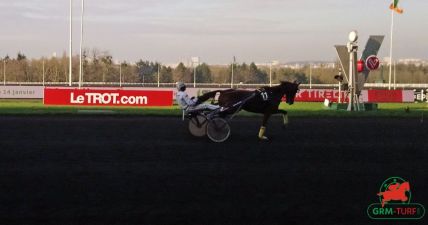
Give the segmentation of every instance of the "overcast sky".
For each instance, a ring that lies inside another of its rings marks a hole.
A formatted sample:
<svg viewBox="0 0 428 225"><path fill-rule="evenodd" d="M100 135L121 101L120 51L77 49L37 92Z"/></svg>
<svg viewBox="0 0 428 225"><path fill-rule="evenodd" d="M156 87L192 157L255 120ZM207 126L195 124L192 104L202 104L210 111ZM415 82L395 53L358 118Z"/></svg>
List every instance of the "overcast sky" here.
<svg viewBox="0 0 428 225"><path fill-rule="evenodd" d="M240 62L265 62L276 60L283 62L307 60L318 60L333 61L337 57L333 45L346 43L348 33L355 28L360 34L359 44L363 47L370 34L382 34L387 36L380 52L381 57L389 55L389 42L391 14L388 8L390 1L384 0L205 0L86 0L84 47L110 51L116 60L136 61L141 58L147 60L157 60L167 64L182 61L193 56L199 56L203 61L211 64L220 63L229 63L235 55ZM68 50L68 40L69 0L10 0L0 2L0 57L8 54L15 57L19 50L31 58L51 56L54 51L59 55ZM394 53L395 58L419 58L428 59L428 0L403 0L399 2L405 14L395 16ZM73 0L74 18L74 54L78 54L80 25L80 0Z"/></svg>

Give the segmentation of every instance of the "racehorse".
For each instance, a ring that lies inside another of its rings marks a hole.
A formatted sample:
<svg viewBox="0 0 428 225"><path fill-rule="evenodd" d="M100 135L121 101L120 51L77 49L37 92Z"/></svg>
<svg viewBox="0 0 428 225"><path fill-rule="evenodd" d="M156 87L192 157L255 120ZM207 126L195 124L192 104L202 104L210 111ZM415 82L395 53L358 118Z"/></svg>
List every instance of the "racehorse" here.
<svg viewBox="0 0 428 225"><path fill-rule="evenodd" d="M220 93L218 100L219 107L220 106L227 109L225 113L231 114L241 109L255 113L260 113L264 115L258 137L262 140L269 140L265 135L266 127L268 121L272 114L282 114L283 118L283 124L284 126L288 124L288 118L287 111L278 108L278 107L284 95L286 99L286 103L292 105L297 92L298 92L300 83L296 82L290 82L282 81L279 85L270 87L266 86L256 90L257 91L242 90L230 89L224 90L220 90L209 92L199 97L197 101L202 102L215 97L217 93ZM242 106L238 103L244 100Z"/></svg>
<svg viewBox="0 0 428 225"><path fill-rule="evenodd" d="M410 191L410 187L409 182L404 182L401 184L396 184L390 185L386 191L384 192L380 192L376 195L384 197L383 198L382 201L382 207L384 207L385 203L386 203L392 200L399 200L403 202L407 201L408 199L407 195L406 197L406 192Z"/></svg>

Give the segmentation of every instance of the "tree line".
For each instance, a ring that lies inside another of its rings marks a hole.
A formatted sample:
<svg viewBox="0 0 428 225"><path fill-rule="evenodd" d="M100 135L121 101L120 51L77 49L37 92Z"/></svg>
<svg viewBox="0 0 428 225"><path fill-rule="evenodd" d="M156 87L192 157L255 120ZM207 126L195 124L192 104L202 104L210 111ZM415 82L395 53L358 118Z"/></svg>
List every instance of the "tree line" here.
<svg viewBox="0 0 428 225"><path fill-rule="evenodd" d="M159 78L159 83L173 83L179 81L192 83L196 73L196 83L217 83L221 84L230 83L233 69L233 83L254 84L268 84L272 77L272 83L277 83L284 80L289 81L297 80L303 83L324 84L337 83L333 76L338 73L338 69L322 65L312 68L307 65L301 68L295 69L278 66L258 66L253 62L249 64L245 63L236 63L225 66L213 65L202 63L194 67L186 67L184 63L180 63L175 67L167 66L160 63L141 59L135 63L115 61L107 51L94 50L84 50L83 57L83 82L119 82L120 77L124 83L157 83ZM29 59L20 51L15 57L6 56L0 59L0 73L6 76L6 82L59 82L68 82L69 58L65 53L59 57ZM414 65L397 64L396 69L397 83L428 83L428 67L422 65L418 66ZM370 73L368 82L373 83L388 82L388 65ZM72 78L73 82L77 82L79 78L79 66L80 60L78 56L72 56L72 67L73 71Z"/></svg>

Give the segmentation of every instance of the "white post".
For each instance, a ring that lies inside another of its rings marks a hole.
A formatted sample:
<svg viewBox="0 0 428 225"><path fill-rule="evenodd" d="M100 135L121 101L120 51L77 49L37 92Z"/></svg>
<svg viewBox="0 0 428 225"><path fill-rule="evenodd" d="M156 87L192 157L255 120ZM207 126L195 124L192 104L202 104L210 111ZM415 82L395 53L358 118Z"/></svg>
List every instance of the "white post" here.
<svg viewBox="0 0 428 225"><path fill-rule="evenodd" d="M270 64L270 68L269 79L270 80L269 83L271 88L272 84L272 61Z"/></svg>
<svg viewBox="0 0 428 225"><path fill-rule="evenodd" d="M353 70L354 65L353 60L353 53L351 50L350 54L349 69L349 82L348 86L349 92L349 101L347 110L350 111L354 110L353 109L352 105L353 107L354 90L353 75L354 77Z"/></svg>
<svg viewBox="0 0 428 225"><path fill-rule="evenodd" d="M232 65L231 81L231 88L233 88L234 74L234 67L236 59L234 55Z"/></svg>
<svg viewBox="0 0 428 225"><path fill-rule="evenodd" d="M70 0L70 13L69 30L69 86L72 86L72 11L72 0Z"/></svg>
<svg viewBox="0 0 428 225"><path fill-rule="evenodd" d="M193 61L192 64L194 68L194 80L193 78L194 82L193 86L195 89L196 85L196 66L195 68Z"/></svg>
<svg viewBox="0 0 428 225"><path fill-rule="evenodd" d="M396 74L397 70L397 63L398 62L394 61L394 90L398 89L397 88L397 78Z"/></svg>
<svg viewBox="0 0 428 225"><path fill-rule="evenodd" d="M349 41L347 45L349 54L350 54L349 61L349 82L348 86L349 92L349 101L347 110L349 111L353 111L354 110L359 111L359 104L358 97L356 94L356 86L357 88L356 79L356 67L355 63L357 58L357 53L358 47L357 43L358 37L357 31L352 31L349 35L348 37Z"/></svg>
<svg viewBox="0 0 428 225"><path fill-rule="evenodd" d="M312 64L309 64L310 76L310 89L312 89Z"/></svg>
<svg viewBox="0 0 428 225"><path fill-rule="evenodd" d="M122 64L120 61L119 68L120 75L119 73L120 77L120 81L119 82L121 88L122 86Z"/></svg>
<svg viewBox="0 0 428 225"><path fill-rule="evenodd" d="M393 49L393 34L394 16L394 10L391 10L391 22L390 39L390 52L389 69L389 79L388 90L392 89L391 88L391 83L392 67Z"/></svg>
<svg viewBox="0 0 428 225"><path fill-rule="evenodd" d="M3 68L4 82L3 81L5 87L6 85L6 59L3 59L3 65L4 63Z"/></svg>
<svg viewBox="0 0 428 225"><path fill-rule="evenodd" d="M160 63L158 63L158 72L157 76L158 74L157 81L157 86L160 87Z"/></svg>
<svg viewBox="0 0 428 225"><path fill-rule="evenodd" d="M341 86L342 84L340 80L339 82L339 93L338 102L340 105L341 101Z"/></svg>
<svg viewBox="0 0 428 225"><path fill-rule="evenodd" d="M397 63L398 62L394 61L394 90L398 89L397 88L397 78L396 74L397 70Z"/></svg>
<svg viewBox="0 0 428 225"><path fill-rule="evenodd" d="M44 87L45 85L45 61L43 58L42 69L42 81Z"/></svg>
<svg viewBox="0 0 428 225"><path fill-rule="evenodd" d="M81 18L81 26L80 43L80 64L79 81L79 89L80 89L82 85L83 75L83 71L82 58L83 50L82 52L83 40L83 27L84 9L84 0L82 0Z"/></svg>

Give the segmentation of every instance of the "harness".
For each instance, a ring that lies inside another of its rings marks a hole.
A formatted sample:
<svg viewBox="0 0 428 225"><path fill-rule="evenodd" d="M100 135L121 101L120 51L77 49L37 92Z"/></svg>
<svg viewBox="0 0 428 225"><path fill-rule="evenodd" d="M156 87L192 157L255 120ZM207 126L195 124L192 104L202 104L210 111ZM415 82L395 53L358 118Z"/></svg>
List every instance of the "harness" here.
<svg viewBox="0 0 428 225"><path fill-rule="evenodd" d="M238 112L239 112L245 103L256 96L256 93L252 93L251 95L240 101L234 104L230 107L228 108L233 108L237 107L237 110L236 108L234 115L233 113L230 119L233 119L237 113Z"/></svg>

